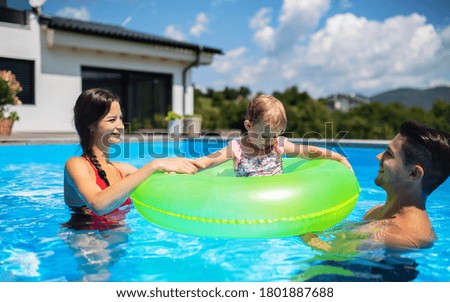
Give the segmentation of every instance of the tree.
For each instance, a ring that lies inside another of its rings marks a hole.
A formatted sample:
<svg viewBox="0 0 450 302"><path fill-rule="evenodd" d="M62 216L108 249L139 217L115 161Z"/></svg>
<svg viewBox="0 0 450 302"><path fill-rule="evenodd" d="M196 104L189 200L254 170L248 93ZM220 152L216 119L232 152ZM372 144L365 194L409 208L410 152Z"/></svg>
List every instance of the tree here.
<svg viewBox="0 0 450 302"><path fill-rule="evenodd" d="M232 88L226 87L225 88L223 91L223 94L225 98L225 99L230 100L236 100L239 94L238 90Z"/></svg>
<svg viewBox="0 0 450 302"><path fill-rule="evenodd" d="M242 98L246 98L246 99L250 96L251 92L251 91L248 87L242 86L239 89L239 94Z"/></svg>
<svg viewBox="0 0 450 302"><path fill-rule="evenodd" d="M437 99L431 110L428 111L420 107L407 108L400 103L392 103L385 105L376 101L353 108L347 112L332 111L328 108L326 99L315 100L306 92L300 92L296 86L292 86L283 91L277 91L272 94L285 105L288 122L285 132L287 136L298 137L333 138L339 131L349 131L345 138L360 139L392 139L398 131L404 121L412 119L442 130L450 132L450 103ZM223 91L214 91L210 88L205 95L195 91L195 114L202 114L204 127L209 130L224 129L239 129L245 132L243 125L244 117L248 103L248 97L250 93L250 89L246 87L241 87L237 89L226 87ZM327 123L333 123L334 133L324 131ZM242 97L242 101L236 102L237 97Z"/></svg>

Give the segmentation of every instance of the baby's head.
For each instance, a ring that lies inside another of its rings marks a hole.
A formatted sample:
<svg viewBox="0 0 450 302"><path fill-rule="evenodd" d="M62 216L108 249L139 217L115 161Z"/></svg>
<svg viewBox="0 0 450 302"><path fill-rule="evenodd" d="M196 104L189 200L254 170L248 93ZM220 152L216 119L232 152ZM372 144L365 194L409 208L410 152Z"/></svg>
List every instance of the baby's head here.
<svg viewBox="0 0 450 302"><path fill-rule="evenodd" d="M285 109L282 103L276 98L272 96L266 95L259 95L249 102L245 118L250 124L250 125L254 125L260 121L267 125L270 125L274 129L280 129L284 130L286 127L287 121Z"/></svg>
<svg viewBox="0 0 450 302"><path fill-rule="evenodd" d="M277 137L282 134L285 130L287 123L286 113L283 104L275 97L267 95L259 95L250 101L245 118L244 125L252 139L254 144L261 148L266 147L275 143Z"/></svg>

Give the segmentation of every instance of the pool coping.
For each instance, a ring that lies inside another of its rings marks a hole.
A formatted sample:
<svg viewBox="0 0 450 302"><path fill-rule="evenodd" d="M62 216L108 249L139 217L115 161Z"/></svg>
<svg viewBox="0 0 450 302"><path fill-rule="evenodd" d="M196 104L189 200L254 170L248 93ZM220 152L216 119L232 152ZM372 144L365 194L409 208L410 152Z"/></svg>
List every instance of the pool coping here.
<svg viewBox="0 0 450 302"><path fill-rule="evenodd" d="M76 132L57 132L53 133L29 132L18 132L8 136L0 136L0 146L17 145L35 145L58 144L78 144L80 140ZM388 145L389 140L344 139L315 139L289 138L290 141L301 144L307 144L324 147L334 147L338 146L371 148L384 147ZM229 140L237 136L228 137L212 135L195 137L181 136L173 137L166 134L152 134L132 133L124 135L124 142L167 142L179 140L202 140L206 139L225 140Z"/></svg>

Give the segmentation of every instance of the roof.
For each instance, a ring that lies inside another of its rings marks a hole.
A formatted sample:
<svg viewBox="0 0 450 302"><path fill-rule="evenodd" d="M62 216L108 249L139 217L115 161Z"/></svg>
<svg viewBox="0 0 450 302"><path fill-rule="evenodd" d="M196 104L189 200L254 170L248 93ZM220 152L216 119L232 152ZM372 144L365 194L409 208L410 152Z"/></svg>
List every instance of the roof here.
<svg viewBox="0 0 450 302"><path fill-rule="evenodd" d="M45 25L49 28L78 33L90 35L100 36L130 41L139 42L162 46L184 49L196 51L200 49L203 52L214 54L223 54L222 50L215 48L179 41L141 32L129 30L119 26L100 23L77 20L58 17L41 15L39 19L39 23Z"/></svg>

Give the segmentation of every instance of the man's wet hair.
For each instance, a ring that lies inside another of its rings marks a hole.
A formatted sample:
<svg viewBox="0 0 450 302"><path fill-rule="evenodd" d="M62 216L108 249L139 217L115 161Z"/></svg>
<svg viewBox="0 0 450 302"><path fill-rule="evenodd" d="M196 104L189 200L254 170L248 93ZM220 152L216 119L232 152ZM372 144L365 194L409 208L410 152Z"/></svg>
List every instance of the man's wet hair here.
<svg viewBox="0 0 450 302"><path fill-rule="evenodd" d="M406 142L401 147L404 157L404 165L416 164L422 167L424 172L422 187L423 192L430 195L434 190L448 178L450 171L450 134L446 132L435 129L411 120L403 123L400 127L400 135L406 138Z"/></svg>

